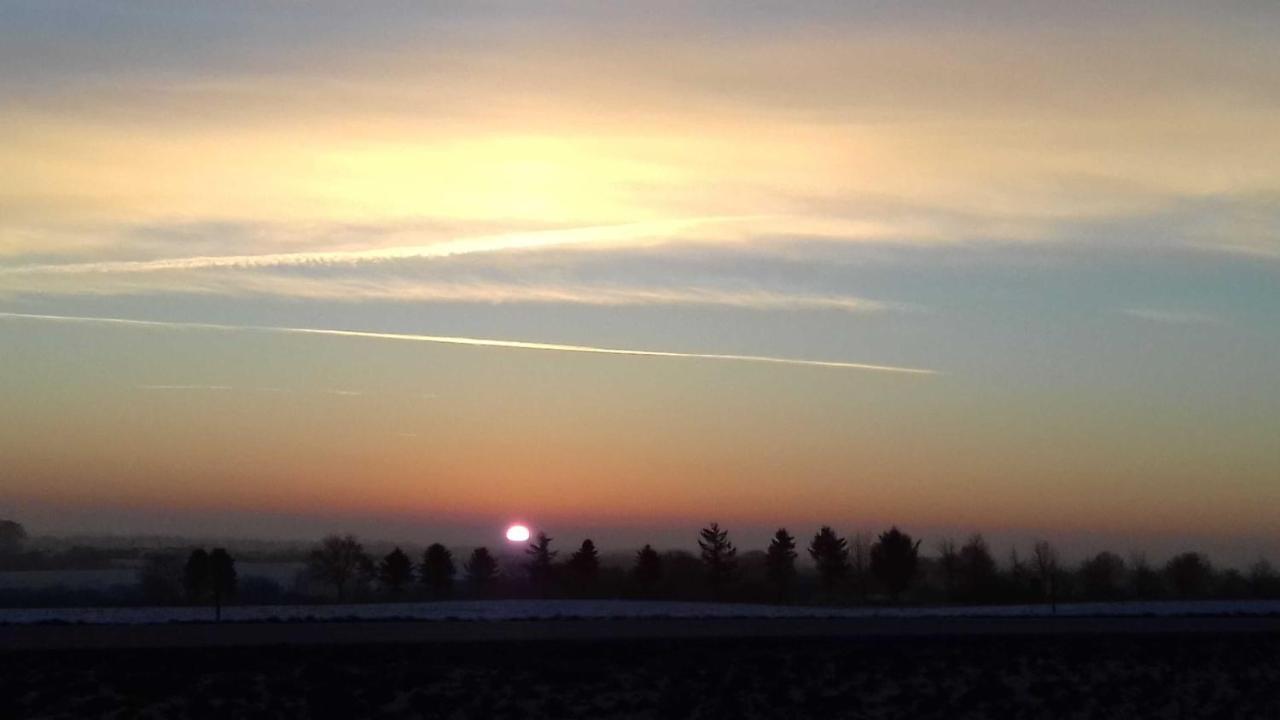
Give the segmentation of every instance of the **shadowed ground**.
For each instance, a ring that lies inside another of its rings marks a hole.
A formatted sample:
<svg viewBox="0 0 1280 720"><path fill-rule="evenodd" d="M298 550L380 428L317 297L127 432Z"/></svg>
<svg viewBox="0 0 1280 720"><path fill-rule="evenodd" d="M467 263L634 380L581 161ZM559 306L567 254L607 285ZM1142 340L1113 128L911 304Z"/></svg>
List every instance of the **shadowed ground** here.
<svg viewBox="0 0 1280 720"><path fill-rule="evenodd" d="M814 637L818 626L775 624L773 636L749 636L764 626L722 624L717 636L698 635L677 624L647 629L648 638L608 631L599 621L449 624L458 634L450 641L427 641L403 636L413 623L322 624L332 628L378 625L389 635L401 633L404 643L243 647L49 649L0 651L0 717L126 717L735 718L1224 717L1280 717L1280 633L1252 625L1180 627L1167 623L1127 633L1097 623L1076 632L1005 621L1017 631L949 634L911 630L875 633L849 627L842 637ZM513 639L518 628L553 628L563 639ZM465 639L462 625L490 628L484 642ZM221 627L219 631L288 627L316 630L316 624ZM160 626L205 631L208 626ZM632 629L651 623L624 621Z"/></svg>

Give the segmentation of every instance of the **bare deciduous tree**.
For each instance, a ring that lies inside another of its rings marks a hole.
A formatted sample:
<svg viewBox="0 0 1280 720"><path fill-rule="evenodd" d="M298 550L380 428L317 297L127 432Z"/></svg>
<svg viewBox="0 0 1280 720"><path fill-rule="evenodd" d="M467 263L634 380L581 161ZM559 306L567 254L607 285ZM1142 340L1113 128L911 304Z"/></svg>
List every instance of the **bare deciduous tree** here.
<svg viewBox="0 0 1280 720"><path fill-rule="evenodd" d="M1052 612L1056 615L1060 570L1059 557L1057 551L1046 541L1041 540L1034 544L1032 561L1034 570L1039 580L1042 589L1051 603Z"/></svg>
<svg viewBox="0 0 1280 720"><path fill-rule="evenodd" d="M307 566L310 574L318 580L334 587L339 601L344 599L349 588L371 569L372 562L355 536L349 534L344 536L334 535L325 537L317 547L312 550L308 558Z"/></svg>

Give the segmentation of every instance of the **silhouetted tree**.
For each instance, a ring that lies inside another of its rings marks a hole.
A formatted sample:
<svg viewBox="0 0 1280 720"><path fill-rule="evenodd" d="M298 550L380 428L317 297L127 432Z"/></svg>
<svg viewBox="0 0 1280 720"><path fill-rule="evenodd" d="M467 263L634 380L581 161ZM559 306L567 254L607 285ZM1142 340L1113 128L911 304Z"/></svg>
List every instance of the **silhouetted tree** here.
<svg viewBox="0 0 1280 720"><path fill-rule="evenodd" d="M0 555L13 555L20 552L28 536L26 530L20 523L10 520L0 520Z"/></svg>
<svg viewBox="0 0 1280 720"><path fill-rule="evenodd" d="M212 588L212 580L209 555L203 548L192 549L184 566L183 573L183 588L188 603L195 604L201 604L210 596Z"/></svg>
<svg viewBox="0 0 1280 720"><path fill-rule="evenodd" d="M530 582L535 591L541 594L547 593L554 580L554 559L558 553L549 549L552 538L547 536L545 532L539 532L535 538L534 542L530 543L525 552L529 559L526 564L526 568L529 575Z"/></svg>
<svg viewBox="0 0 1280 720"><path fill-rule="evenodd" d="M1211 592L1215 597L1234 600L1245 599L1251 596L1249 580L1238 570L1234 568L1230 568L1223 571L1218 576Z"/></svg>
<svg viewBox="0 0 1280 720"><path fill-rule="evenodd" d="M784 528L779 528L770 542L766 554L766 571L769 581L773 585L776 601L783 602L790 598L796 574L795 562L797 557L795 538Z"/></svg>
<svg viewBox="0 0 1280 720"><path fill-rule="evenodd" d="M381 585L394 595L399 595L405 586L412 581L412 560L397 546L383 558L378 567L378 578Z"/></svg>
<svg viewBox="0 0 1280 720"><path fill-rule="evenodd" d="M421 580L426 585L433 597L438 598L448 596L451 592L456 569L451 552L443 544L435 543L428 547L424 553L423 561L419 571Z"/></svg>
<svg viewBox="0 0 1280 720"><path fill-rule="evenodd" d="M716 522L701 530L698 543L701 551L701 558L706 568L708 581L713 597L719 598L724 588L731 579L736 568L736 549L728 537L727 530L722 530Z"/></svg>
<svg viewBox="0 0 1280 720"><path fill-rule="evenodd" d="M635 563L632 573L635 581L640 590L642 595L649 596L663 577L663 569L661 556L647 543L637 554Z"/></svg>
<svg viewBox="0 0 1280 720"><path fill-rule="evenodd" d="M1184 599L1195 599L1205 597L1210 589L1212 577L1212 568L1208 560L1203 555L1193 552L1185 552L1170 559L1165 567L1165 574L1169 585L1177 597Z"/></svg>
<svg viewBox="0 0 1280 720"><path fill-rule="evenodd" d="M1104 551L1084 561L1078 572L1078 578L1086 599L1102 601L1113 601L1122 597L1125 568L1124 560L1117 555Z"/></svg>
<svg viewBox="0 0 1280 720"><path fill-rule="evenodd" d="M180 556L164 553L154 553L144 556L138 571L138 583L142 595L147 602L154 604L169 604L178 600L181 593L184 565Z"/></svg>
<svg viewBox="0 0 1280 720"><path fill-rule="evenodd" d="M1269 562L1264 559L1260 559L1251 566L1248 579L1252 596L1256 598L1269 599L1280 597L1280 577Z"/></svg>
<svg viewBox="0 0 1280 720"><path fill-rule="evenodd" d="M1056 614L1060 574L1059 557L1057 551L1046 541L1040 541L1034 544L1032 562L1042 590L1051 604L1052 612Z"/></svg>
<svg viewBox="0 0 1280 720"><path fill-rule="evenodd" d="M872 574L883 584L895 603L900 597L902 592L908 588L916 572L918 561L918 550L920 541L913 541L910 535L902 532L895 527L881 534L871 549L870 557Z"/></svg>
<svg viewBox="0 0 1280 720"><path fill-rule="evenodd" d="M498 565L496 560L484 546L474 550L465 566L468 581L476 591L482 593L488 590L496 579L498 574Z"/></svg>
<svg viewBox="0 0 1280 720"><path fill-rule="evenodd" d="M214 548L209 555L209 563L210 581L215 609L215 620L220 621L222 606L225 600L233 596L236 590L237 578L234 559L225 548Z"/></svg>
<svg viewBox="0 0 1280 720"><path fill-rule="evenodd" d="M1132 561L1131 583L1134 597L1143 600L1159 599L1163 589L1160 575L1148 562L1145 555L1137 554Z"/></svg>
<svg viewBox="0 0 1280 720"><path fill-rule="evenodd" d="M849 542L850 574L850 584L854 597L860 600L865 600L870 590L871 579L870 564L870 550L871 544L866 535L860 532L854 534Z"/></svg>
<svg viewBox="0 0 1280 720"><path fill-rule="evenodd" d="M984 539L980 534L975 534L968 539L958 552L962 599L968 602L991 602L995 597L999 577L996 564Z"/></svg>
<svg viewBox="0 0 1280 720"><path fill-rule="evenodd" d="M325 537L317 547L309 554L307 564L310 574L318 580L333 586L339 602L344 598L348 589L354 584L360 582L370 574L372 569L372 560L364 551L363 546L352 534L343 536L333 535Z"/></svg>
<svg viewBox="0 0 1280 720"><path fill-rule="evenodd" d="M836 589L839 583L846 578L849 568L847 541L837 535L831 527L823 526L815 535L807 549L816 566L820 585L823 592L829 598Z"/></svg>
<svg viewBox="0 0 1280 720"><path fill-rule="evenodd" d="M1027 563L1022 560L1015 545L1010 552L1010 566L1008 576L1006 599L1010 599L1020 602L1034 602L1039 600L1042 593L1037 579L1032 577L1032 573L1028 568Z"/></svg>
<svg viewBox="0 0 1280 720"><path fill-rule="evenodd" d="M573 553L567 563L567 570L574 587L574 591L579 594L589 593L593 588L598 578L599 572L599 558L597 550L592 540L585 539L578 550Z"/></svg>
<svg viewBox="0 0 1280 720"><path fill-rule="evenodd" d="M938 564L945 596L948 601L955 601L958 595L957 590L959 579L961 572L959 556L954 541L948 538L941 541L938 546L939 554Z"/></svg>

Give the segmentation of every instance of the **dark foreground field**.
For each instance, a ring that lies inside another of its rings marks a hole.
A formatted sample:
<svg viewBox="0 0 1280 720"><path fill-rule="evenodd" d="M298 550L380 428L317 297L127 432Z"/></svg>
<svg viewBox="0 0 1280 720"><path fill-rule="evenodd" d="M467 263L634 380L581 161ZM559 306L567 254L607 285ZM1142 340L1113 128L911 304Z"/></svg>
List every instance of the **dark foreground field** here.
<svg viewBox="0 0 1280 720"><path fill-rule="evenodd" d="M0 717L104 717L287 718L291 717L560 718L983 718L987 717L1118 718L1280 718L1280 635L1273 632L1174 632L1132 634L1084 632L937 635L850 633L843 637L678 637L460 641L248 647L45 649L0 651Z"/></svg>

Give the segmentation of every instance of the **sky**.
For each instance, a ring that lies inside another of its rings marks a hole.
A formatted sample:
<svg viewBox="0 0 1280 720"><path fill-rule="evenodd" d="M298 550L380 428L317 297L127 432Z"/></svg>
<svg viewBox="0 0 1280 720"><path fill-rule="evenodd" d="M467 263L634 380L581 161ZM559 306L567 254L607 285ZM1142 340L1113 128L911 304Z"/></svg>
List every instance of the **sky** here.
<svg viewBox="0 0 1280 720"><path fill-rule="evenodd" d="M123 532L295 538L348 529L373 538L495 543L504 524L517 518L564 539L590 533L603 548L646 542L689 547L698 526L717 519L751 547L778 526L873 533L895 523L929 540L980 531L1009 544L1047 537L1078 553L1107 547L1160 554L1193 545L1233 558L1280 557L1280 29L1280 6L1259 2L586 3L84 2L0 0L0 512L39 533Z"/></svg>

